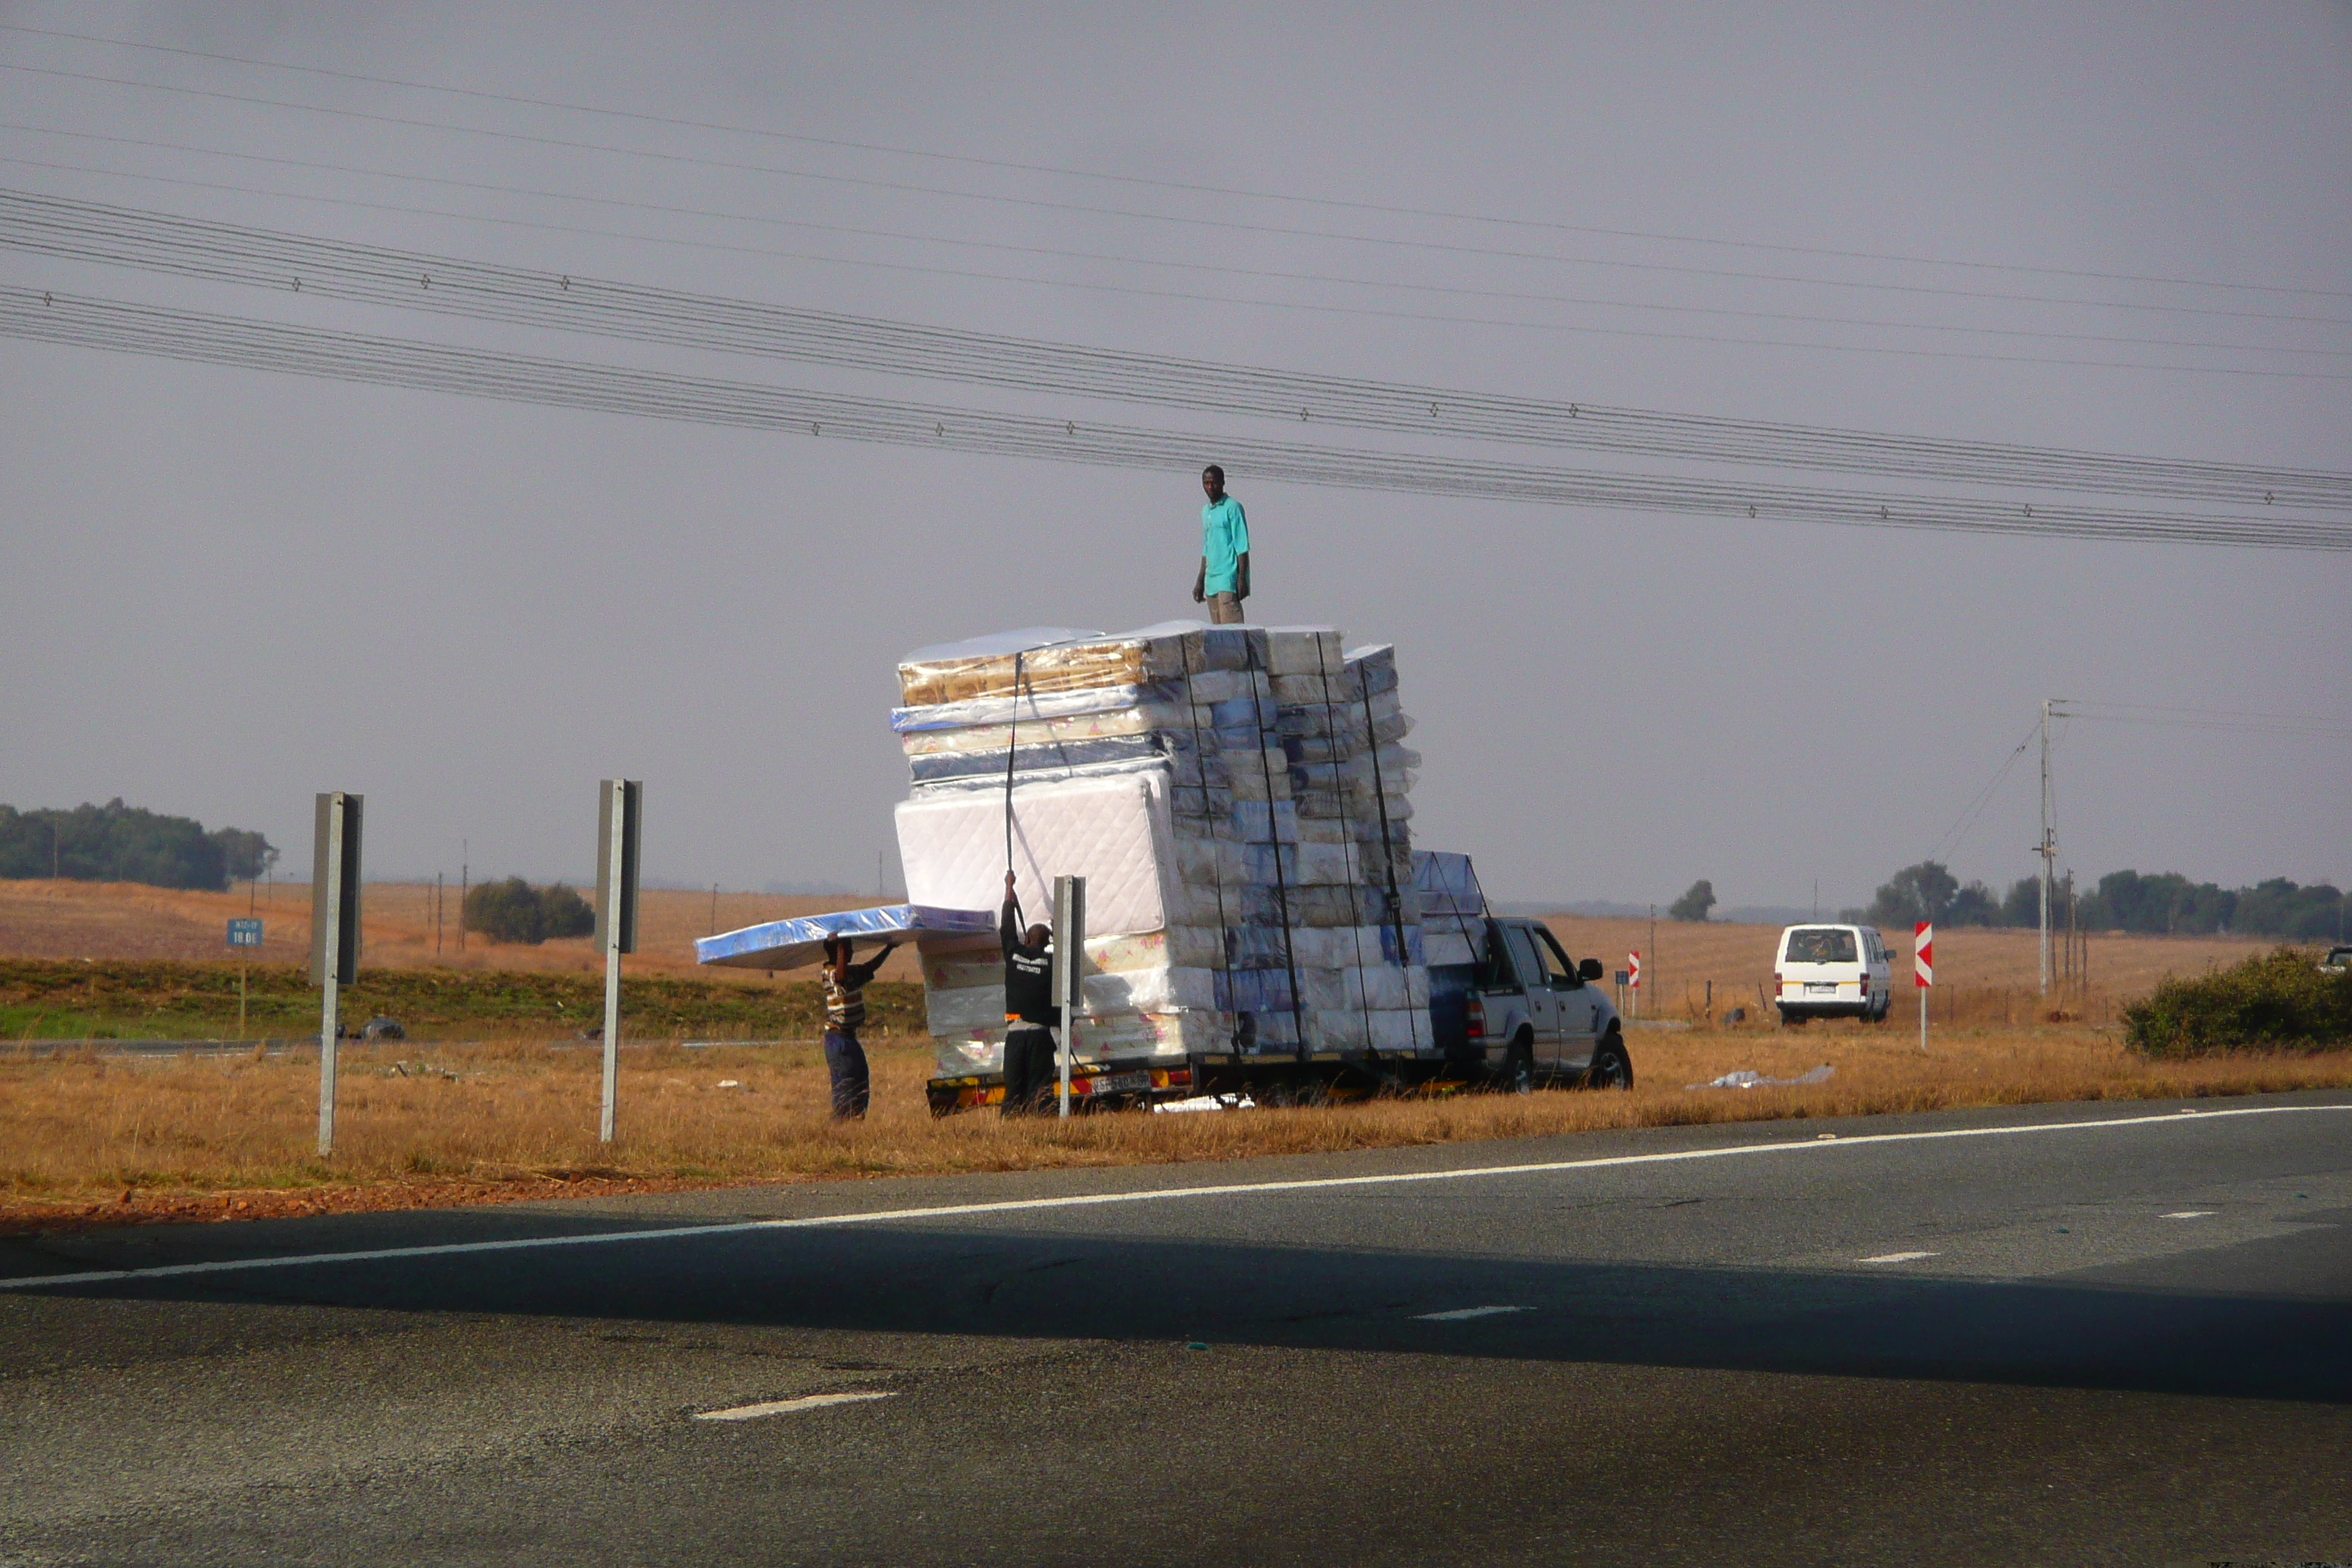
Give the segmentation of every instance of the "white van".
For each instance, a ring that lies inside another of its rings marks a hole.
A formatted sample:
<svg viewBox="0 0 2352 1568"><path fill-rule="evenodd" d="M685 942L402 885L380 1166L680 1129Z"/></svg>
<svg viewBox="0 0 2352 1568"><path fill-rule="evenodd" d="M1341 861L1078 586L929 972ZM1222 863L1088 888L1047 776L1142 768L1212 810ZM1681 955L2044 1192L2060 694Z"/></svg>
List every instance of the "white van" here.
<svg viewBox="0 0 2352 1568"><path fill-rule="evenodd" d="M1846 1016L1883 1022L1891 1005L1891 965L1888 952L1877 929L1869 926L1806 924L1787 927L1780 937L1774 965L1778 1005L1783 1023L1801 1024L1812 1017Z"/></svg>

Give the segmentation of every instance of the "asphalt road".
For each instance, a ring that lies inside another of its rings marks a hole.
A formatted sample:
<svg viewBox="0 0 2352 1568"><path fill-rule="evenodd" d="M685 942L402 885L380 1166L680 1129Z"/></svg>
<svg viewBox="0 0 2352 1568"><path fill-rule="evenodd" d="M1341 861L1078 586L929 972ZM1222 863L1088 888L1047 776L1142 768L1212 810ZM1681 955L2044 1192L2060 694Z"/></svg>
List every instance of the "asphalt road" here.
<svg viewBox="0 0 2352 1568"><path fill-rule="evenodd" d="M2319 1094L2175 1105L2096 1105L1660 1131L1213 1166L748 1189L647 1200L153 1229L0 1247L0 1563L2153 1563L2352 1555L2352 1096ZM880 1395L713 1421L709 1413L843 1393Z"/></svg>

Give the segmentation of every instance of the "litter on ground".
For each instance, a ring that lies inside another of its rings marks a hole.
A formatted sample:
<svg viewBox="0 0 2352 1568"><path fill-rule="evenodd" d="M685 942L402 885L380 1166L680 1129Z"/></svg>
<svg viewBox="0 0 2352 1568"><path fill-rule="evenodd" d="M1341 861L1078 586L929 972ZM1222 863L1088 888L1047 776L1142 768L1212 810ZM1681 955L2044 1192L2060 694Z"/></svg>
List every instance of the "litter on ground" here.
<svg viewBox="0 0 2352 1568"><path fill-rule="evenodd" d="M1708 1082L1685 1085L1686 1089L1750 1089L1758 1087L1804 1085L1825 1081L1833 1074L1833 1066L1824 1064L1798 1076L1788 1078L1774 1078L1762 1075L1754 1069L1736 1069Z"/></svg>

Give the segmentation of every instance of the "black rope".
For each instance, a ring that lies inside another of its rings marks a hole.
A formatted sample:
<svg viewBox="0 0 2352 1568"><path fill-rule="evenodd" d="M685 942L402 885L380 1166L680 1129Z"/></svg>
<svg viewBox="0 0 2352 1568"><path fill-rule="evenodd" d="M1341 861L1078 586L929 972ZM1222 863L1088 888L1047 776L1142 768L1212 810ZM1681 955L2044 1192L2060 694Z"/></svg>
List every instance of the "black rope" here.
<svg viewBox="0 0 2352 1568"><path fill-rule="evenodd" d="M1186 673L1186 700L1193 739L1196 774L1202 795L1202 813L1210 826L1208 841L1218 913L1218 970L1226 976L1226 1001L1233 1002L1229 946L1230 938L1226 908L1223 894L1221 857L1214 830L1215 816L1209 809L1204 752L1199 719L1199 708L1192 687L1193 673L1190 634L1179 641ZM1233 1054L1238 1055L1237 1047L1229 1043Z"/></svg>
<svg viewBox="0 0 2352 1568"><path fill-rule="evenodd" d="M1025 651L1015 650L1012 699L1008 730L1008 752L1003 805L1006 868L1009 876L1014 872L1013 846L1013 816L1012 798L1017 753L1018 710Z"/></svg>
<svg viewBox="0 0 2352 1568"><path fill-rule="evenodd" d="M1409 1020L1416 1056L1419 1049L1417 1018L1409 1016L1416 1010L1412 1005L1410 977L1412 967L1409 950L1406 944L1401 896L1396 883L1394 849L1380 755L1380 740L1372 710L1372 695L1368 679L1363 684L1363 699L1375 780L1381 834L1383 862L1387 877L1389 904L1397 945L1399 964L1406 975Z"/></svg>
<svg viewBox="0 0 2352 1568"><path fill-rule="evenodd" d="M1271 790L1270 763L1266 754L1264 701L1258 693L1254 643L1248 631L1244 631L1245 673L1249 676L1255 712L1257 720L1256 744L1265 784L1272 859L1276 876L1278 904L1295 1028L1297 1037L1294 1054L1303 1065L1309 1058L1309 1048L1304 1026L1286 891L1286 879L1282 868L1278 820Z"/></svg>
<svg viewBox="0 0 2352 1568"><path fill-rule="evenodd" d="M1318 664L1326 710L1327 743L1343 834L1344 852L1352 853L1357 849L1347 805L1347 790L1339 771L1338 721L1332 700L1322 631L1316 632ZM1358 962L1360 1003L1366 1025L1366 1043L1368 1050L1378 1052L1371 1037L1370 1013L1361 938L1361 921L1353 906L1359 880L1351 879L1349 884L1351 935Z"/></svg>

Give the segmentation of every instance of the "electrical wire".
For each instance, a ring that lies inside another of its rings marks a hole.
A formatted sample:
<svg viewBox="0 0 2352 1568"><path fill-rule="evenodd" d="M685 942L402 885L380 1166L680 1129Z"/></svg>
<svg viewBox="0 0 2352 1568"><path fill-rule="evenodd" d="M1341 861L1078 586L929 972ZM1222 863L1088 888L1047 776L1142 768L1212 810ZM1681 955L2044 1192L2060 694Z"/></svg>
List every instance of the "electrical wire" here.
<svg viewBox="0 0 2352 1568"><path fill-rule="evenodd" d="M1797 245L1500 216L1150 177L786 132L375 75L16 24L0 24L3 31L539 109L583 113L642 123L1013 172L1085 179L1181 193L1483 225L1835 258L2192 288L2352 298L2352 292L2027 264L1961 260L1914 254Z"/></svg>
<svg viewBox="0 0 2352 1568"><path fill-rule="evenodd" d="M679 216L1084 261L1276 280L1323 283L1465 297L1931 331L1992 334L2249 352L2342 353L2346 351L2277 350L2268 346L1964 326L1606 299L1420 283L1070 249L835 224L433 175L14 121L0 121L0 130L300 170ZM1887 285L1887 289L1944 298L2284 324L2352 327L2352 318L2129 301L2093 300L1980 290ZM68 164L37 164L120 177L167 180L165 176L130 174ZM247 187L226 187L296 200L324 199Z"/></svg>
<svg viewBox="0 0 2352 1568"><path fill-rule="evenodd" d="M1931 859L1947 862L1953 858L1989 805L2000 785L2032 742L2039 729L2038 721L2018 743L1985 786L1969 802L1952 826L1939 839Z"/></svg>
<svg viewBox="0 0 2352 1568"><path fill-rule="evenodd" d="M229 184L118 171L78 164L0 155L0 163L415 216L810 262L816 264L1142 298L1338 316L1532 331L1955 362L2210 375L2252 379L2326 382L2352 380L2352 374L2314 371L2009 354L1789 340L1463 315L1228 295L988 272L971 269L720 244L394 204L273 191Z"/></svg>
<svg viewBox="0 0 2352 1568"><path fill-rule="evenodd" d="M1203 450L1215 450L1231 471L1273 481L1444 497L1894 529L2338 552L2352 551L2352 524L2131 511L2092 506L2029 507L1959 497L1897 496L1585 470L1208 435L835 395L272 323L26 289L0 288L0 335L377 385L463 394L512 402L892 445L1121 468L1193 472Z"/></svg>
<svg viewBox="0 0 2352 1568"><path fill-rule="evenodd" d="M2352 721L2297 715L2114 702L2088 702L2070 700L2053 702L2050 710L2053 719L2080 720L2100 722L2207 729L2228 731L2352 741Z"/></svg>
<svg viewBox="0 0 2352 1568"><path fill-rule="evenodd" d="M1416 252L1863 289L1906 292L1946 292L1927 286L1883 284L1863 280L1591 257L1570 257L1555 253L1186 216L1030 196L968 192L948 187L640 148L341 108L0 61L2 70L418 130L427 130L649 162L675 167L697 167L835 185L1188 227L1381 247ZM2317 298L2352 298L2352 291L2214 283L2203 287Z"/></svg>
<svg viewBox="0 0 2352 1568"><path fill-rule="evenodd" d="M0 189L0 247L466 318L1017 390L1108 399L1360 429L1687 458L2289 507L2352 507L2352 475L1908 437L1584 405L1134 353L841 314L525 268Z"/></svg>

